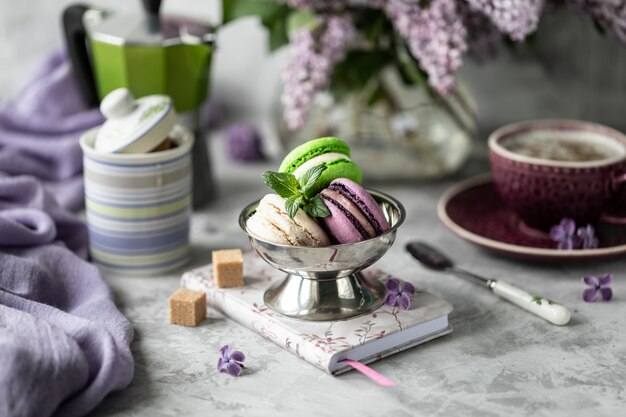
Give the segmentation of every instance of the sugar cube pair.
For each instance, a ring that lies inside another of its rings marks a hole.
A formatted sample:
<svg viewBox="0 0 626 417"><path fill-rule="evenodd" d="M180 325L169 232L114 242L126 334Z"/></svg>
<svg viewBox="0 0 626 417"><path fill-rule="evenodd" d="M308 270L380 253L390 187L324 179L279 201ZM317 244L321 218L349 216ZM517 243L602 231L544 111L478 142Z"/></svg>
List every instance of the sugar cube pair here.
<svg viewBox="0 0 626 417"><path fill-rule="evenodd" d="M169 297L170 319L170 323L193 327L200 323L206 316L206 296L205 292L193 291L185 288L181 288ZM244 285L243 271L243 258L241 250L236 249L234 250L225 250L213 251L212 255L214 280L217 287L222 288L236 287Z"/></svg>

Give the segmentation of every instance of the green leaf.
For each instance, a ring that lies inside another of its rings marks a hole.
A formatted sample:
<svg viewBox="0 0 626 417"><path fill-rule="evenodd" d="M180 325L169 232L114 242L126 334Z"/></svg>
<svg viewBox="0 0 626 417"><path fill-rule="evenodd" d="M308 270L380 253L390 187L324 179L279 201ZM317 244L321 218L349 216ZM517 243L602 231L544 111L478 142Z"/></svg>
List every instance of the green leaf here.
<svg viewBox="0 0 626 417"><path fill-rule="evenodd" d="M268 30L270 50L275 50L288 43L287 28L287 20L292 11L290 7L284 4L280 4L274 1L268 0L222 0L223 19L223 24L242 17L255 16L259 18L261 22Z"/></svg>
<svg viewBox="0 0 626 417"><path fill-rule="evenodd" d="M595 28L602 36L607 36L607 31L605 27L596 19L595 18L592 20Z"/></svg>
<svg viewBox="0 0 626 417"><path fill-rule="evenodd" d="M362 90L369 80L378 76L385 66L392 62L392 56L386 51L377 50L369 51L359 51L355 50L347 53L345 58L335 66L331 80L331 84L333 92L339 99L343 95L356 91Z"/></svg>
<svg viewBox="0 0 626 417"><path fill-rule="evenodd" d="M324 165L318 165L314 167L307 170L299 180L299 182L304 193L305 194L314 187L321 175L328 167Z"/></svg>
<svg viewBox="0 0 626 417"><path fill-rule="evenodd" d="M380 82L372 92L367 99L367 104L368 106L372 106L374 105L385 97L385 93L384 91L380 86Z"/></svg>
<svg viewBox="0 0 626 417"><path fill-rule="evenodd" d="M366 10L362 12L361 18L364 22L363 28L359 27L361 33L363 33L366 39L374 43L379 42L385 29L390 29L386 27L389 23L389 22L385 15L378 10L371 9L373 10Z"/></svg>
<svg viewBox="0 0 626 417"><path fill-rule="evenodd" d="M224 24L236 19L249 16L257 16L263 20L272 20L281 15L282 14L286 15L289 12L290 8L286 6L270 0L222 0L223 22Z"/></svg>
<svg viewBox="0 0 626 417"><path fill-rule="evenodd" d="M285 205L285 209L287 213L290 218L294 218L300 206L303 197L300 195L293 195L286 200Z"/></svg>
<svg viewBox="0 0 626 417"><path fill-rule="evenodd" d="M309 11L295 11L290 13L287 19L287 34L290 36L295 32L303 28L311 28L315 26L317 20L315 14Z"/></svg>
<svg viewBox="0 0 626 417"><path fill-rule="evenodd" d="M321 197L316 196L301 208L312 217L327 217L331 214Z"/></svg>
<svg viewBox="0 0 626 417"><path fill-rule="evenodd" d="M289 43L289 40L287 32L287 26L286 19L282 17L270 19L262 19L262 24L267 28L269 37L269 47L270 51L274 51L285 45Z"/></svg>
<svg viewBox="0 0 626 417"><path fill-rule="evenodd" d="M427 85L427 76L419 66L413 59L408 59L400 62L399 65L400 73L406 85L415 85L421 87Z"/></svg>
<svg viewBox="0 0 626 417"><path fill-rule="evenodd" d="M273 190L279 195L284 198L288 198L295 195L300 195L299 184L297 180L292 174L267 171L261 176L266 185Z"/></svg>

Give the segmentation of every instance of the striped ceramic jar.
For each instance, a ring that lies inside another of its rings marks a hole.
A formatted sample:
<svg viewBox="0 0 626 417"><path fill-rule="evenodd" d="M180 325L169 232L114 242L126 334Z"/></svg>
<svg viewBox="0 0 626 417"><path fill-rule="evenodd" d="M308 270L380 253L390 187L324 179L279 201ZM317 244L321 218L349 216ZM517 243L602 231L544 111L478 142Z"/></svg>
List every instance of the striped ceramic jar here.
<svg viewBox="0 0 626 417"><path fill-rule="evenodd" d="M90 249L93 260L103 268L126 274L148 275L159 274L175 269L187 262L190 254L189 239L189 229L191 210L191 192L192 188L190 152L194 138L190 130L176 125L169 136L178 144L175 148L159 152L138 154L115 154L96 151L93 147L98 128L90 130L83 135L80 142L84 156L84 172L87 220L90 238Z"/></svg>

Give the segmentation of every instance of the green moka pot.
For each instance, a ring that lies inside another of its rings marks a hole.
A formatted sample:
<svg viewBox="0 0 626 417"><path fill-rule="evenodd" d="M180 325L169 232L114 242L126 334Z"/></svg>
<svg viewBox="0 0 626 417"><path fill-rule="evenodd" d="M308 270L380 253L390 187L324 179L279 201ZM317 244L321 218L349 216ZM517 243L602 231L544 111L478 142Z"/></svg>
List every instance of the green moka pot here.
<svg viewBox="0 0 626 417"><path fill-rule="evenodd" d="M157 94L164 94L173 98L176 110L180 113L198 109L207 96L211 59L214 46L214 33L208 25L185 18L159 16L160 1L143 0L145 11L143 16L129 15L96 9L83 5L71 5L63 13L63 23L69 54L77 80L86 102L92 106L97 106L102 98L113 90L123 87L129 89L135 97Z"/></svg>

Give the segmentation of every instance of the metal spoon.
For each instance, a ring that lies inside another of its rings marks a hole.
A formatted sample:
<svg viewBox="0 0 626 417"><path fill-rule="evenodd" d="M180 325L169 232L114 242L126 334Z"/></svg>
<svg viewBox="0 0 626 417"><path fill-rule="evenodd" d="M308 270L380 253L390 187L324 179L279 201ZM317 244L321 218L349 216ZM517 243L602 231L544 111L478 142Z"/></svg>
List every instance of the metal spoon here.
<svg viewBox="0 0 626 417"><path fill-rule="evenodd" d="M434 270L453 274L465 278L474 283L491 289L494 293L506 300L552 323L556 325L564 325L569 322L571 315L570 311L566 307L548 299L531 294L512 285L504 282L485 278L468 271L455 267L452 261L441 252L425 243L417 241L406 244L406 250L423 265L428 268Z"/></svg>

